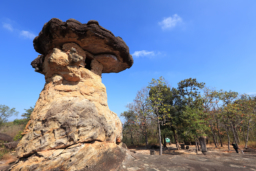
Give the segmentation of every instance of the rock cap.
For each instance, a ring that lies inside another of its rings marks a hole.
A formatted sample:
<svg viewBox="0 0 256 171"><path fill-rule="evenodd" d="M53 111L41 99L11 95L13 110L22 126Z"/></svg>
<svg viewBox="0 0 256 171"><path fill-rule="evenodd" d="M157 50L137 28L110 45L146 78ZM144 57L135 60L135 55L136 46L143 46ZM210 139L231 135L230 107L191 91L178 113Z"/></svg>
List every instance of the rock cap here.
<svg viewBox="0 0 256 171"><path fill-rule="evenodd" d="M83 24L78 21L74 19L70 19L64 22L56 18L53 18L43 26L43 28L37 37L34 38L33 44L36 51L41 54L30 64L36 69L37 73L42 71L42 62L44 61L44 57L54 48L58 48L61 49L62 45L66 43L75 43L79 46L84 50L92 54L94 59L95 59L103 65L103 69L102 73L109 73L113 72L117 73L131 67L133 64L133 59L129 52L129 48L128 47L121 37L115 37L113 33L99 25L98 21L94 20L90 20L87 24Z"/></svg>

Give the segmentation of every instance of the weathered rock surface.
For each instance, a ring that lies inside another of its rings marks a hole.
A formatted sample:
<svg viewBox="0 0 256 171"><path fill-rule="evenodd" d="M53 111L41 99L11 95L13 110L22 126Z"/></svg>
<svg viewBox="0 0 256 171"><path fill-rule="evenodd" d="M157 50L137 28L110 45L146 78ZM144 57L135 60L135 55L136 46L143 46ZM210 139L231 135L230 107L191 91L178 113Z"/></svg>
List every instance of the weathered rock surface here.
<svg viewBox="0 0 256 171"><path fill-rule="evenodd" d="M42 71L42 65L45 57L53 48L57 48L62 49L63 44L72 42L76 44L84 50L91 54L90 56L90 60L97 59L103 66L103 73L115 72L119 72L131 67L133 63L133 58L129 53L129 49L121 37L115 37L113 33L106 29L100 26L98 22L94 20L89 21L87 24L83 24L76 20L70 19L64 22L56 18L54 18L47 22L44 26L42 30L39 34L34 40L34 44L35 50L41 54L37 59L32 62L32 66L36 69L37 73Z"/></svg>
<svg viewBox="0 0 256 171"><path fill-rule="evenodd" d="M89 143L80 143L61 149L55 149L44 151L38 152L34 154L28 158L23 158L13 165L9 170L18 171L31 171L29 170L38 171L53 171L58 170L73 171L77 170L78 171L97 171L104 170L104 171L113 170L114 171L119 169L126 155L126 149L119 146L113 143L104 143L96 141Z"/></svg>
<svg viewBox="0 0 256 171"><path fill-rule="evenodd" d="M114 37L112 33L99 26L96 21L92 21L85 25L81 24L75 20L69 20L64 23L57 19L51 19L44 27L39 36L35 38L34 43L35 49L42 54L32 62L32 66L39 72L45 75L46 84L40 95L30 119L23 133L23 137L17 147L18 160L11 170L95 170L116 170L123 161L126 151L121 145L122 137L122 123L116 114L108 109L106 89L101 80L102 73L107 72L118 72L132 65L132 59L129 55L129 50L125 43L118 38ZM104 41L98 39L99 35L105 36Z"/></svg>
<svg viewBox="0 0 256 171"><path fill-rule="evenodd" d="M37 102L33 112L31 115L31 120L28 124L25 130L25 135L18 145L17 149L19 157L30 155L37 151L61 148L77 143L95 141L104 141L116 143L116 141L120 142L122 138L122 125L119 118L115 113L110 111L107 105L107 99L106 88L102 83L99 75L81 66L84 66L84 57L79 55L78 53L74 53L71 55L60 50L54 47L53 51L46 56L43 68L43 73L45 74L46 84ZM74 61L72 55L77 56ZM93 62L91 67L94 68Z"/></svg>
<svg viewBox="0 0 256 171"><path fill-rule="evenodd" d="M205 170L212 171L243 171L248 170L252 171L256 170L255 158L255 154L251 153L252 154L239 155L234 152L228 154L217 152L210 155L205 155L201 154L197 155L195 154L176 154L154 155L144 155L144 154L128 152L128 153L119 170L117 171L207 171Z"/></svg>
<svg viewBox="0 0 256 171"><path fill-rule="evenodd" d="M16 148L18 143L20 142L18 141L12 141L14 142L4 143L4 146L9 149L15 149Z"/></svg>

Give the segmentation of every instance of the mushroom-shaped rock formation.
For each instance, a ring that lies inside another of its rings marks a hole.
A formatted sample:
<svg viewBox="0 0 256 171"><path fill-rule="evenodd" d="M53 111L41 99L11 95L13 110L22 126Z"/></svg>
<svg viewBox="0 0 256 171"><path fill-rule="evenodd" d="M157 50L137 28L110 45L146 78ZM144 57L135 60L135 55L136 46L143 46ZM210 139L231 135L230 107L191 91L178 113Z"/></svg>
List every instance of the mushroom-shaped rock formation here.
<svg viewBox="0 0 256 171"><path fill-rule="evenodd" d="M66 23L54 18L44 25L42 30L34 40L34 46L37 52L42 53L31 63L35 70L45 75L46 84L40 95L30 119L23 133L23 137L17 146L18 160L9 170L58 170L117 170L125 157L126 151L122 146L122 123L116 114L108 109L106 89L101 80L101 73L119 72L132 66L133 60L130 54L127 46L121 38L115 36L109 31L100 26L97 21L90 21L86 24L82 24L74 19L67 20Z"/></svg>
<svg viewBox="0 0 256 171"><path fill-rule="evenodd" d="M94 20L89 21L87 24L83 24L76 20L70 19L63 23L60 19L52 18L49 22L45 24L42 30L39 34L34 40L34 46L35 50L41 54L39 57L32 62L32 66L36 69L37 72L42 72L42 66L45 56L54 48L64 49L68 50L62 46L67 43L73 43L77 45L87 54L87 58L85 62L88 68L90 67L90 63L95 59L103 65L102 73L119 72L131 67L133 63L132 57L129 53L129 49L121 37L116 37L108 30L100 26L98 22Z"/></svg>

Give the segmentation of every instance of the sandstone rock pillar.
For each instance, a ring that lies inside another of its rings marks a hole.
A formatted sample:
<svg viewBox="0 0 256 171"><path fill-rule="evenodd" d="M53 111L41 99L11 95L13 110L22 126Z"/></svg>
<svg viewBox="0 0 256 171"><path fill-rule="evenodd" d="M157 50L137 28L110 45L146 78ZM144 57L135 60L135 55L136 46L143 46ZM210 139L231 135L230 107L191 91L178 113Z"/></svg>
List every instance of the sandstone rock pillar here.
<svg viewBox="0 0 256 171"><path fill-rule="evenodd" d="M67 170L71 171L78 170L117 170L125 156L125 150L122 146L122 124L117 115L109 109L107 102L107 96L106 89L101 80L102 73L119 72L132 66L133 60L130 54L127 46L120 37L116 37L109 31L100 26L97 21L91 20L87 24L83 24L73 19L63 22L58 19L52 19L45 24L42 30L34 40L34 46L37 52L42 53L31 63L37 72L44 74L46 83L40 95L33 112L31 118L24 131L24 135L17 147L17 151L19 159L10 170L17 171L37 170L41 171L46 170Z"/></svg>

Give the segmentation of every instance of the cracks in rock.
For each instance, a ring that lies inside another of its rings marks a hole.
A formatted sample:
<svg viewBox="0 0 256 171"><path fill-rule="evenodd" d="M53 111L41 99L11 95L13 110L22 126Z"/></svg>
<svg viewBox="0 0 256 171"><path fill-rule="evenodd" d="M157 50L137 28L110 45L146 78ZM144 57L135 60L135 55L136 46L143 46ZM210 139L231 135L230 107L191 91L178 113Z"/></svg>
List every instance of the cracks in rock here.
<svg viewBox="0 0 256 171"><path fill-rule="evenodd" d="M91 63L93 59L89 58L86 58L85 61L85 68L91 71L92 67L91 69Z"/></svg>

